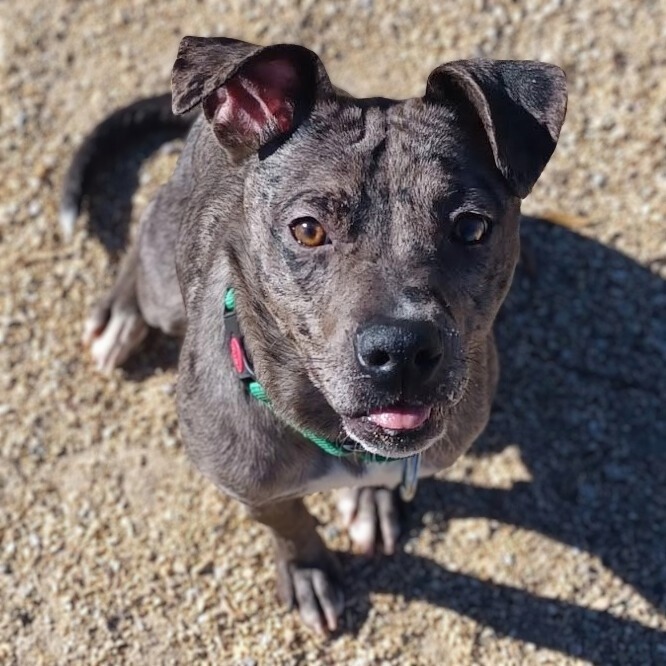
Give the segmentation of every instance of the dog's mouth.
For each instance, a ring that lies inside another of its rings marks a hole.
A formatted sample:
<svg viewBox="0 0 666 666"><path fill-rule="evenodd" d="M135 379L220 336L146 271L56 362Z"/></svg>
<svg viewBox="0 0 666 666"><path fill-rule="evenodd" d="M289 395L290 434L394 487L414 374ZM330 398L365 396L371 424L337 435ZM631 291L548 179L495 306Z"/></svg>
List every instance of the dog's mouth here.
<svg viewBox="0 0 666 666"><path fill-rule="evenodd" d="M427 448L440 433L434 417L433 405L410 405L401 403L371 410L365 414L343 417L342 422L347 435L369 452L381 456L400 458L410 456Z"/></svg>
<svg viewBox="0 0 666 666"><path fill-rule="evenodd" d="M432 410L432 406L416 406L412 407L399 405L390 408L372 410L365 418L372 423L390 433L415 430L419 428L427 421L431 414Z"/></svg>

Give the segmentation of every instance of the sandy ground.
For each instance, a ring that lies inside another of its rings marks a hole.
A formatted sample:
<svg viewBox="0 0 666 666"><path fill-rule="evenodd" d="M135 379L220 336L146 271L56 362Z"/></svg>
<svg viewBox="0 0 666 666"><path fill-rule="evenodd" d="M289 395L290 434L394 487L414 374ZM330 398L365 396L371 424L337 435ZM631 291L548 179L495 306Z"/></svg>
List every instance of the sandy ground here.
<svg viewBox="0 0 666 666"><path fill-rule="evenodd" d="M2 3L0 244L0 663L5 664L371 664L666 664L666 288L666 41L666 6L662 1L432 2L361 0L354 2L244 2L16 0ZM442 61L476 55L545 59L565 67L570 81L570 111L557 153L524 209L559 221L558 225L527 219L523 229L531 261L520 270L498 328L505 369L489 432L454 469L423 485L408 514L401 554L371 560L351 555L326 495L308 500L330 545L341 553L349 602L342 632L327 642L311 636L275 602L268 536L191 468L180 444L174 406L176 346L158 337L151 338L140 356L109 378L96 375L78 341L84 313L113 275L130 216L134 220L175 162L168 149L142 164L152 145L119 156L98 179L91 209L66 245L56 227L57 188L73 149L93 125L119 104L166 89L179 38L185 34L234 36L263 43L295 40L320 51L335 82L357 94L420 95L428 72Z"/></svg>

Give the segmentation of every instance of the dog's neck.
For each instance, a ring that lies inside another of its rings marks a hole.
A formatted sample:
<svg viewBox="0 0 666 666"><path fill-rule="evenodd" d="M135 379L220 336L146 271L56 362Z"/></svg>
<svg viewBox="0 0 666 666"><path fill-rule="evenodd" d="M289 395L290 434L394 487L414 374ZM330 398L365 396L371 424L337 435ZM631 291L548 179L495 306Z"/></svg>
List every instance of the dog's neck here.
<svg viewBox="0 0 666 666"><path fill-rule="evenodd" d="M224 299L223 314L225 329L225 337L233 367L239 380L244 383L247 391L254 398L270 407L271 401L262 385L258 380L251 362L245 348L243 337L238 319L235 293L233 288L227 288ZM333 442L307 430L303 430L292 425L302 436L316 445L327 454L338 457L355 456L366 462L389 462L395 459L380 456L360 450L360 446L350 440L339 442Z"/></svg>
<svg viewBox="0 0 666 666"><path fill-rule="evenodd" d="M227 288L224 299L223 314L225 329L225 337L234 370L239 380L243 382L248 393L259 402L271 407L271 402L264 388L257 378L253 367L245 348L238 318L234 288ZM351 456L365 463L382 463L395 462L396 459L375 455L361 449L357 443L350 440L335 443L307 430L303 430L292 425L296 431L327 454L336 457L346 457ZM401 498L405 501L410 501L416 494L420 465L421 454L417 454L404 459L402 481L400 487Z"/></svg>

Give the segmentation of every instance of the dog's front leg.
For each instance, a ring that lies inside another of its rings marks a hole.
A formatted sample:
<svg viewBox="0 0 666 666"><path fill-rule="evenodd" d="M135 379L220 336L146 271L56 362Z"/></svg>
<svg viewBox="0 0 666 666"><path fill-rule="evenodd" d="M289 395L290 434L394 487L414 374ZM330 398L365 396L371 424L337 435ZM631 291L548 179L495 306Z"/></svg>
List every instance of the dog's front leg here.
<svg viewBox="0 0 666 666"><path fill-rule="evenodd" d="M401 530L400 519L400 501L396 490L383 487L366 487L362 488L342 488L337 493L337 507L344 526L348 530L349 536L356 551L368 555L374 554L376 546L380 544L384 554L389 555L394 553Z"/></svg>
<svg viewBox="0 0 666 666"><path fill-rule="evenodd" d="M320 633L336 630L344 604L339 565L332 553L328 550L316 530L316 520L306 509L301 499L294 499L262 506L249 508L250 514L254 519L270 528L274 538L277 573L277 587L279 599L290 608L297 604L302 619L307 626Z"/></svg>
<svg viewBox="0 0 666 666"><path fill-rule="evenodd" d="M118 276L114 285L94 306L84 324L83 342L90 350L98 369L108 374L116 367L122 364L140 344L149 331L139 306L137 295L137 280L139 269L139 247L136 241L131 247L124 259Z"/></svg>

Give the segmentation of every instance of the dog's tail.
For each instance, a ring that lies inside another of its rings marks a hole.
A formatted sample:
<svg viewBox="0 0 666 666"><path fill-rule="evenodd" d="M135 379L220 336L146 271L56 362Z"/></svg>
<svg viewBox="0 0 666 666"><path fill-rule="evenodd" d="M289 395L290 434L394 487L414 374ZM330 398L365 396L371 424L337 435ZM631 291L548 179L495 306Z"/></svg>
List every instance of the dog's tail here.
<svg viewBox="0 0 666 666"><path fill-rule="evenodd" d="M100 158L128 139L139 136L147 131L163 129L169 130L175 137L186 135L198 114L196 111L180 116L173 115L171 108L171 92L158 96L142 99L115 111L101 122L85 139L75 154L65 176L61 192L59 215L60 228L65 238L71 237L76 220L79 214L89 175Z"/></svg>

